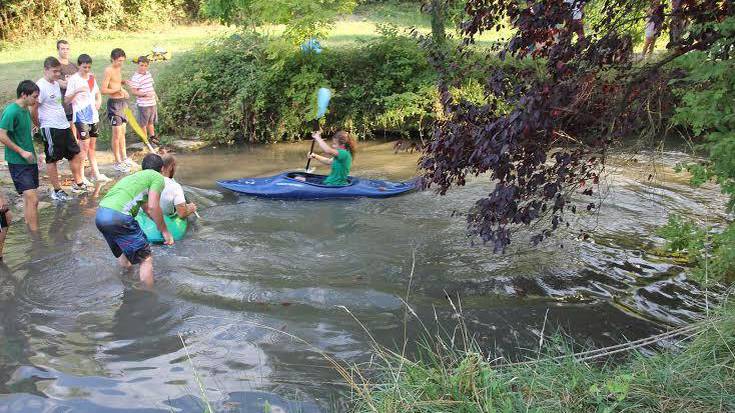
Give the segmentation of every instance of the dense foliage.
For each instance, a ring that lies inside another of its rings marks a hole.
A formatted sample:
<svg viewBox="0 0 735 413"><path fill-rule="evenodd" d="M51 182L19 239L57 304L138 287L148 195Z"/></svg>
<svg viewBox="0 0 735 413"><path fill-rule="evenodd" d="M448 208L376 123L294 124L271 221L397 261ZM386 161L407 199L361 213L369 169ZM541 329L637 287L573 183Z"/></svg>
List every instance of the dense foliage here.
<svg viewBox="0 0 735 413"><path fill-rule="evenodd" d="M512 228L545 219L548 224L532 238L538 243L564 224L564 213L577 211L569 202L574 191L592 195L599 180L607 149L625 137L640 135L657 127L651 125L652 113L666 113L670 94L668 64L695 51L711 52L721 38L731 36L719 22L732 20L732 12L727 2L710 0L685 0L671 18L681 34L671 38L668 52L655 61L644 64L634 63L632 50L633 42L645 20L646 3L632 0L613 2L589 2L596 16L605 16L596 23L593 18L584 39L576 34L572 10L588 2L582 0L567 2L559 0L518 2L514 0L469 0L466 5L467 18L462 27L465 39L462 49L470 48L476 35L488 30L498 30L508 20L516 30L513 36L489 54L501 58L533 59L544 61L547 76L530 75L522 70L498 68L485 80L485 104L456 100L452 92L453 66L447 65L441 49L434 49L431 58L440 74L440 96L445 113L435 126L433 139L427 147L421 163L426 184L444 193L453 185L463 185L467 176L488 173L493 184L488 196L478 201L468 218L471 231L500 252L510 243ZM499 101L511 106L509 111L499 110ZM587 210L599 207L590 201Z"/></svg>
<svg viewBox="0 0 735 413"><path fill-rule="evenodd" d="M722 36L706 51L696 51L682 58L675 66L680 76L670 82L679 101L671 120L707 158L703 161L681 165L692 174L691 183L698 186L708 181L717 182L724 193L731 197L726 209L730 212L735 211L735 105L735 31L735 19L730 17L709 26ZM693 275L701 281L735 281L735 222L724 228L711 228L678 216L672 216L667 225L660 230L659 234L668 240L667 247L670 251L683 251L696 266Z"/></svg>
<svg viewBox="0 0 735 413"><path fill-rule="evenodd" d="M693 221L677 215L671 215L667 224L659 229L658 234L667 240L666 249L672 252L684 252L694 268L691 272L692 278L704 284L711 284L719 282L732 283L735 279L735 225L729 225L724 228L713 228L705 227Z"/></svg>
<svg viewBox="0 0 735 413"><path fill-rule="evenodd" d="M164 128L180 134L201 133L208 139L219 142L243 141L260 142L300 139L308 133L308 121L314 117L315 93L319 87L329 87L335 92L326 119L326 128L346 128L362 138L384 133L419 137L428 132L437 114L436 76L427 61L426 55L413 39L398 35L395 30L387 29L382 37L358 46L324 50L321 54L303 53L291 44L254 35L237 36L178 58L160 76L158 82ZM480 81L488 72L476 69L459 84L458 95L468 99L482 99Z"/></svg>
<svg viewBox="0 0 735 413"><path fill-rule="evenodd" d="M200 0L29 0L3 0L0 4L0 40L11 41L106 29L129 30L138 30L161 24L188 21L199 17Z"/></svg>

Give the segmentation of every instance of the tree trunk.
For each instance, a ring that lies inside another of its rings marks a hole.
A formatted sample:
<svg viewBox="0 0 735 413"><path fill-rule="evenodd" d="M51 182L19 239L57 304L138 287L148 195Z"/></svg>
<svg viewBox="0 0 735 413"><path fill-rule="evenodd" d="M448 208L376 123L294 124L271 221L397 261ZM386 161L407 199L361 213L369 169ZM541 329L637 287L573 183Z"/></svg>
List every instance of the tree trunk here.
<svg viewBox="0 0 735 413"><path fill-rule="evenodd" d="M446 30L445 25L446 13L445 6L446 8L445 0L431 0L430 9L431 16L432 38L436 45L444 45L446 38Z"/></svg>

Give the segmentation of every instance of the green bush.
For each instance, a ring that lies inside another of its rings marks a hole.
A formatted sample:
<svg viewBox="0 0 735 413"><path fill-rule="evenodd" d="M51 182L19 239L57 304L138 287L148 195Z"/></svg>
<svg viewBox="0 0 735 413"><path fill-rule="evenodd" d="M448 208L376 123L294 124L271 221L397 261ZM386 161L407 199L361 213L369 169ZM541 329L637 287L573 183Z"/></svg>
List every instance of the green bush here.
<svg viewBox="0 0 735 413"><path fill-rule="evenodd" d="M316 91L320 87L330 87L334 93L325 122L328 128L344 128L363 138L379 134L418 137L425 135L441 112L436 87L436 75L429 64L425 53L413 38L398 35L395 31L386 30L384 36L358 46L326 49L320 54L304 54L291 44L253 34L234 36L176 59L159 75L158 84L163 126L168 133L183 134L198 134L210 140L222 143L244 140L252 142L270 142L299 139L310 130L308 121L314 118ZM464 62L457 96L469 100L476 99L484 84L481 80L492 65L471 58Z"/></svg>
<svg viewBox="0 0 735 413"><path fill-rule="evenodd" d="M316 89L329 86L334 92L326 121L328 125L348 128L362 136L370 135L375 129L407 133L429 127L435 101L434 76L424 54L412 40L405 38L382 39L355 48L326 49L320 54L303 55L299 49L287 43L254 35L231 37L177 59L159 76L158 82L162 104L161 109L164 128L173 133L192 133L197 130L210 140L225 142L241 139L262 142L297 139L309 130L307 121L314 117Z"/></svg>

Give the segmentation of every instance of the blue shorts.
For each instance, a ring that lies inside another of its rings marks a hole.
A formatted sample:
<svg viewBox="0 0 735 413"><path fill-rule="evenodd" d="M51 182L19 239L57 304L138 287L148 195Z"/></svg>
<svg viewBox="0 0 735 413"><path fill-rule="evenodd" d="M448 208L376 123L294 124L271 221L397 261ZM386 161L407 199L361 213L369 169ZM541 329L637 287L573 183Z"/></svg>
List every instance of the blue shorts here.
<svg viewBox="0 0 735 413"><path fill-rule="evenodd" d="M13 181L16 191L20 194L28 190L33 190L39 188L39 172L37 164L14 164L10 163L8 166L12 181Z"/></svg>
<svg viewBox="0 0 735 413"><path fill-rule="evenodd" d="M131 264L138 264L152 255L149 243L138 223L133 217L109 208L101 207L97 209L95 224L103 235L115 257L120 257L123 253Z"/></svg>

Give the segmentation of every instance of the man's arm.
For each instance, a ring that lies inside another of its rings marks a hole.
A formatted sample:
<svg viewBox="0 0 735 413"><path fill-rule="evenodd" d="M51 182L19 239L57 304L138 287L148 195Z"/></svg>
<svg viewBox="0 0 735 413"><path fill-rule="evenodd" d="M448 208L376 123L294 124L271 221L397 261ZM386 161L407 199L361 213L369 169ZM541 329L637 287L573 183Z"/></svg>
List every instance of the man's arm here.
<svg viewBox="0 0 735 413"><path fill-rule="evenodd" d="M184 219L193 214L194 214L197 209L196 205L193 203L183 203L175 205L177 215L181 218Z"/></svg>
<svg viewBox="0 0 735 413"><path fill-rule="evenodd" d="M30 106L30 111L33 124L37 127L40 127L40 124L38 112L38 106L41 102L37 102Z"/></svg>
<svg viewBox="0 0 735 413"><path fill-rule="evenodd" d="M0 141L7 147L20 155L29 162L33 164L34 158L34 154L30 152L24 150L14 143L9 137L5 129L0 128Z"/></svg>

